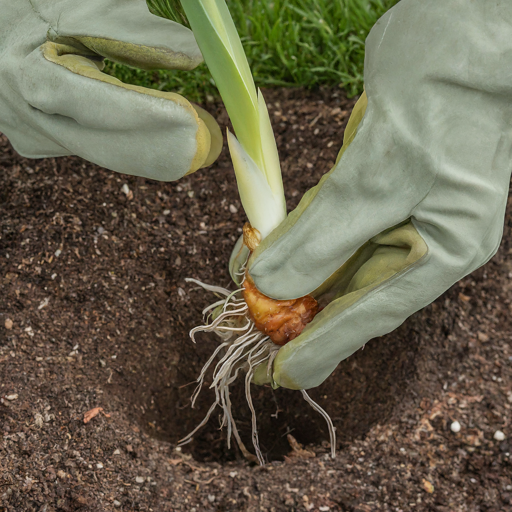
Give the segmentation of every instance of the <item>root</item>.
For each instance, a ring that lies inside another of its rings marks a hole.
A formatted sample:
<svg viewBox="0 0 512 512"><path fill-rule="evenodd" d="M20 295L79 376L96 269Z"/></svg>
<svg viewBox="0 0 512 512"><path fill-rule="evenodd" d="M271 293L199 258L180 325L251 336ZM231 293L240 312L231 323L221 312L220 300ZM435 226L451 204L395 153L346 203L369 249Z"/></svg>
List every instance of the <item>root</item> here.
<svg viewBox="0 0 512 512"><path fill-rule="evenodd" d="M326 411L310 398L308 394L305 390L301 390L304 398L311 406L313 408L323 416L328 426L329 434L330 438L331 454L331 458L335 459L336 449L336 430L334 426L330 417Z"/></svg>
<svg viewBox="0 0 512 512"><path fill-rule="evenodd" d="M177 446L182 446L192 441L193 437L208 421L217 407L220 407L223 413L219 428L227 427L227 445L231 447L231 440L233 436L243 455L249 460L264 465L265 461L259 445L256 412L253 405L250 388L255 368L266 363L268 375L271 375L272 365L280 347L273 343L269 336L257 329L250 315L249 310L243 296L243 287L233 292L221 287L208 285L194 279L185 279L217 295L220 299L203 310L206 321L204 325L193 328L190 332L191 340L196 343L195 335L199 332L213 332L220 337L222 341L205 364L197 379L197 385L191 398L193 408L203 386L206 374L216 358L221 357L213 369L213 379L210 388L214 390L215 400L204 418L197 427L179 442ZM252 418L252 441L256 456L250 453L240 438L232 412L229 387L237 378L241 371L245 373L245 394ZM327 413L308 396L306 392L302 391L305 400L327 420L331 442L331 453L334 458L335 451L335 429Z"/></svg>
<svg viewBox="0 0 512 512"><path fill-rule="evenodd" d="M262 465L265 463L259 444L257 431L256 416L251 396L250 387L254 369L258 365L267 361L276 351L270 338L256 329L248 314L248 308L242 296L242 288L233 292L217 286L210 286L193 279L186 279L205 289L223 297L223 298L206 308L203 312L208 322L191 330L190 337L196 343L195 336L197 332L215 332L223 341L215 350L202 369L197 380L197 386L191 398L193 408L203 386L206 374L219 354L223 354L213 370L213 380L210 387L215 393L215 400L204 418L197 427L178 443L181 446L191 441L193 437L208 421L217 407L221 408L223 412L220 428L227 427L227 441L230 448L232 435L245 457ZM242 370L246 372L245 383L246 397L252 416L252 438L256 457L248 451L241 439L233 416L229 391L229 387L236 379Z"/></svg>

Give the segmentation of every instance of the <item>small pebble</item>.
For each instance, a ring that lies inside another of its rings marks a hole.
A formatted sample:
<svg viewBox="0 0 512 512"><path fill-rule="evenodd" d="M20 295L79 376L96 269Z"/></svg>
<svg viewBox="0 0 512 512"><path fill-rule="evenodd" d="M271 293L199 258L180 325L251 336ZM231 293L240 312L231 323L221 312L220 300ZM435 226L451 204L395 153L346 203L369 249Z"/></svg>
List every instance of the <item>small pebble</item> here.
<svg viewBox="0 0 512 512"><path fill-rule="evenodd" d="M7 395L5 398L10 401L14 401L14 400L18 399L18 394L10 394L12 395Z"/></svg>
<svg viewBox="0 0 512 512"><path fill-rule="evenodd" d="M238 209L232 204L229 205L229 210L232 214L236 214L238 211Z"/></svg>
<svg viewBox="0 0 512 512"><path fill-rule="evenodd" d="M477 335L478 340L482 342L483 343L485 343L489 341L489 336L486 334L482 332L478 332Z"/></svg>
<svg viewBox="0 0 512 512"><path fill-rule="evenodd" d="M7 318L5 321L5 327L7 330L11 330L13 327L13 321L11 319Z"/></svg>
<svg viewBox="0 0 512 512"><path fill-rule="evenodd" d="M124 194L128 196L128 195L130 192L130 190L127 184L124 184L121 189L121 190Z"/></svg>
<svg viewBox="0 0 512 512"><path fill-rule="evenodd" d="M432 494L434 491L435 490L433 484L429 481L425 479L423 479L422 484L423 488L427 493Z"/></svg>
<svg viewBox="0 0 512 512"><path fill-rule="evenodd" d="M34 421L36 426L40 428L42 428L43 424L43 417L40 413L36 413L34 416Z"/></svg>
<svg viewBox="0 0 512 512"><path fill-rule="evenodd" d="M461 426L459 422L458 421L454 421L451 425L450 428L452 432L456 433L460 432L461 428Z"/></svg>
<svg viewBox="0 0 512 512"><path fill-rule="evenodd" d="M494 436L493 436L495 440L500 441L500 442L505 440L505 435L502 431L498 430L494 433Z"/></svg>
<svg viewBox="0 0 512 512"><path fill-rule="evenodd" d="M50 299L51 298L47 297L39 304L38 309L40 310L48 306Z"/></svg>
<svg viewBox="0 0 512 512"><path fill-rule="evenodd" d="M144 483L145 479L144 477L139 476L135 478L136 483L140 484Z"/></svg>
<svg viewBox="0 0 512 512"><path fill-rule="evenodd" d="M121 453L119 449L116 449L113 453L113 455L120 455Z"/></svg>
<svg viewBox="0 0 512 512"><path fill-rule="evenodd" d="M209 494L208 496L208 500L211 504L212 503L214 502L216 498L215 495L213 495Z"/></svg>
<svg viewBox="0 0 512 512"><path fill-rule="evenodd" d="M103 464L101 463L97 463L96 465L97 469L103 469Z"/></svg>
<svg viewBox="0 0 512 512"><path fill-rule="evenodd" d="M118 501L116 500L115 499L113 503L115 507L120 507L121 505L122 504Z"/></svg>

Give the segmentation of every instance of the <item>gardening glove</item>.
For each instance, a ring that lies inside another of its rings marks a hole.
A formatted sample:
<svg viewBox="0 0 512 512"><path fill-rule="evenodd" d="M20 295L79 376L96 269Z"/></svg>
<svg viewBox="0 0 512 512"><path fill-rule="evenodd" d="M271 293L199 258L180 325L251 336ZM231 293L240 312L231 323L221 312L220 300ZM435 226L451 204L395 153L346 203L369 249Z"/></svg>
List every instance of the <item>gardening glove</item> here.
<svg viewBox="0 0 512 512"><path fill-rule="evenodd" d="M33 158L78 155L99 165L116 171L165 181L174 180L212 163L220 153L222 138L217 122L208 113L179 95L125 84L103 72L103 57L144 70L171 69L191 70L203 60L191 31L179 24L151 15L144 0L0 0L0 128L21 155Z"/></svg>
<svg viewBox="0 0 512 512"><path fill-rule="evenodd" d="M288 300L312 293L325 307L299 336L279 350L270 378L262 367L255 379L259 383L269 380L291 389L307 389L317 386L333 372L337 365L371 339L393 331L409 316L433 301L453 284L488 261L497 251L502 235L512 164L512 2L481 0L403 0L378 21L366 41L365 92L355 108L346 131L343 152L333 169L311 190L306 193L296 210L255 250L247 266L258 288L270 297Z"/></svg>

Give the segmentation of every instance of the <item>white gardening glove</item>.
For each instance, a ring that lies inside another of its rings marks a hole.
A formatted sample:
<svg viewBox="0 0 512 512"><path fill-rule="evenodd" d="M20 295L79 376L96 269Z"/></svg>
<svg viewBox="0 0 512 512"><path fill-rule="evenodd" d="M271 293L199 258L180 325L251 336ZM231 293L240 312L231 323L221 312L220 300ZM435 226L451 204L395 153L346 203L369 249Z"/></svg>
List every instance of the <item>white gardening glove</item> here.
<svg viewBox="0 0 512 512"><path fill-rule="evenodd" d="M365 83L367 96L361 97L346 132L344 153L329 174L303 198L297 209L257 248L249 263L249 272L258 288L270 297L282 299L296 298L311 293L326 306L301 334L278 352L272 376L276 384L293 389L306 389L319 385L337 366L370 339L391 332L411 314L433 301L453 284L488 261L495 253L501 241L512 166L512 1L481 0L403 0L377 22L366 42ZM256 382L266 381L266 368L258 372Z"/></svg>
<svg viewBox="0 0 512 512"><path fill-rule="evenodd" d="M103 72L103 57L143 69L192 69L203 60L191 31L179 24L151 15L144 0L0 0L0 131L6 134L14 147L23 156L35 158L53 156L78 155L99 165L117 171L165 181L174 180L212 163L220 153L222 142L221 131L211 115L179 95L124 84Z"/></svg>

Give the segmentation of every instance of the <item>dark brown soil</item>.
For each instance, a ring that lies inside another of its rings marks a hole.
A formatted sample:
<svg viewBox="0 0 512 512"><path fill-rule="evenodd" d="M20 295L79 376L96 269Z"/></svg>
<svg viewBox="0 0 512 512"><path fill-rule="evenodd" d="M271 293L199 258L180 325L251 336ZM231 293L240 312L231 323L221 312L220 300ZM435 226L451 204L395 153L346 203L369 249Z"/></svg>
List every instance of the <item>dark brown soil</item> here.
<svg viewBox="0 0 512 512"><path fill-rule="evenodd" d="M5 137L0 136L0 282L0 510L45 512L70 511L358 511L512 511L511 423L512 391L511 304L512 280L511 209L507 215L504 242L496 257L390 335L374 341L339 366L327 382L310 394L331 414L339 434L338 457L329 459L326 426L295 391L253 387L262 447L269 462L263 469L247 463L235 448L229 450L214 418L191 444L178 451L174 444L202 419L212 399L206 391L194 410L188 406L193 382L217 341L206 336L195 346L188 339L188 330L201 321L201 311L213 298L183 281L188 276L229 287L228 256L245 220L226 150L214 166L170 185L111 173L77 158L26 160L15 154ZM275 90L266 93L277 134L290 208L333 165L353 101L334 91ZM233 392L240 429L249 445L250 423L240 386ZM289 458L288 432L317 455L313 458ZM108 416L100 414L84 425L84 413L100 406ZM207 106L225 126L228 117L219 106ZM462 425L458 434L449 429L455 419ZM505 434L504 442L493 439L497 429ZM121 191L125 183L132 193Z"/></svg>

